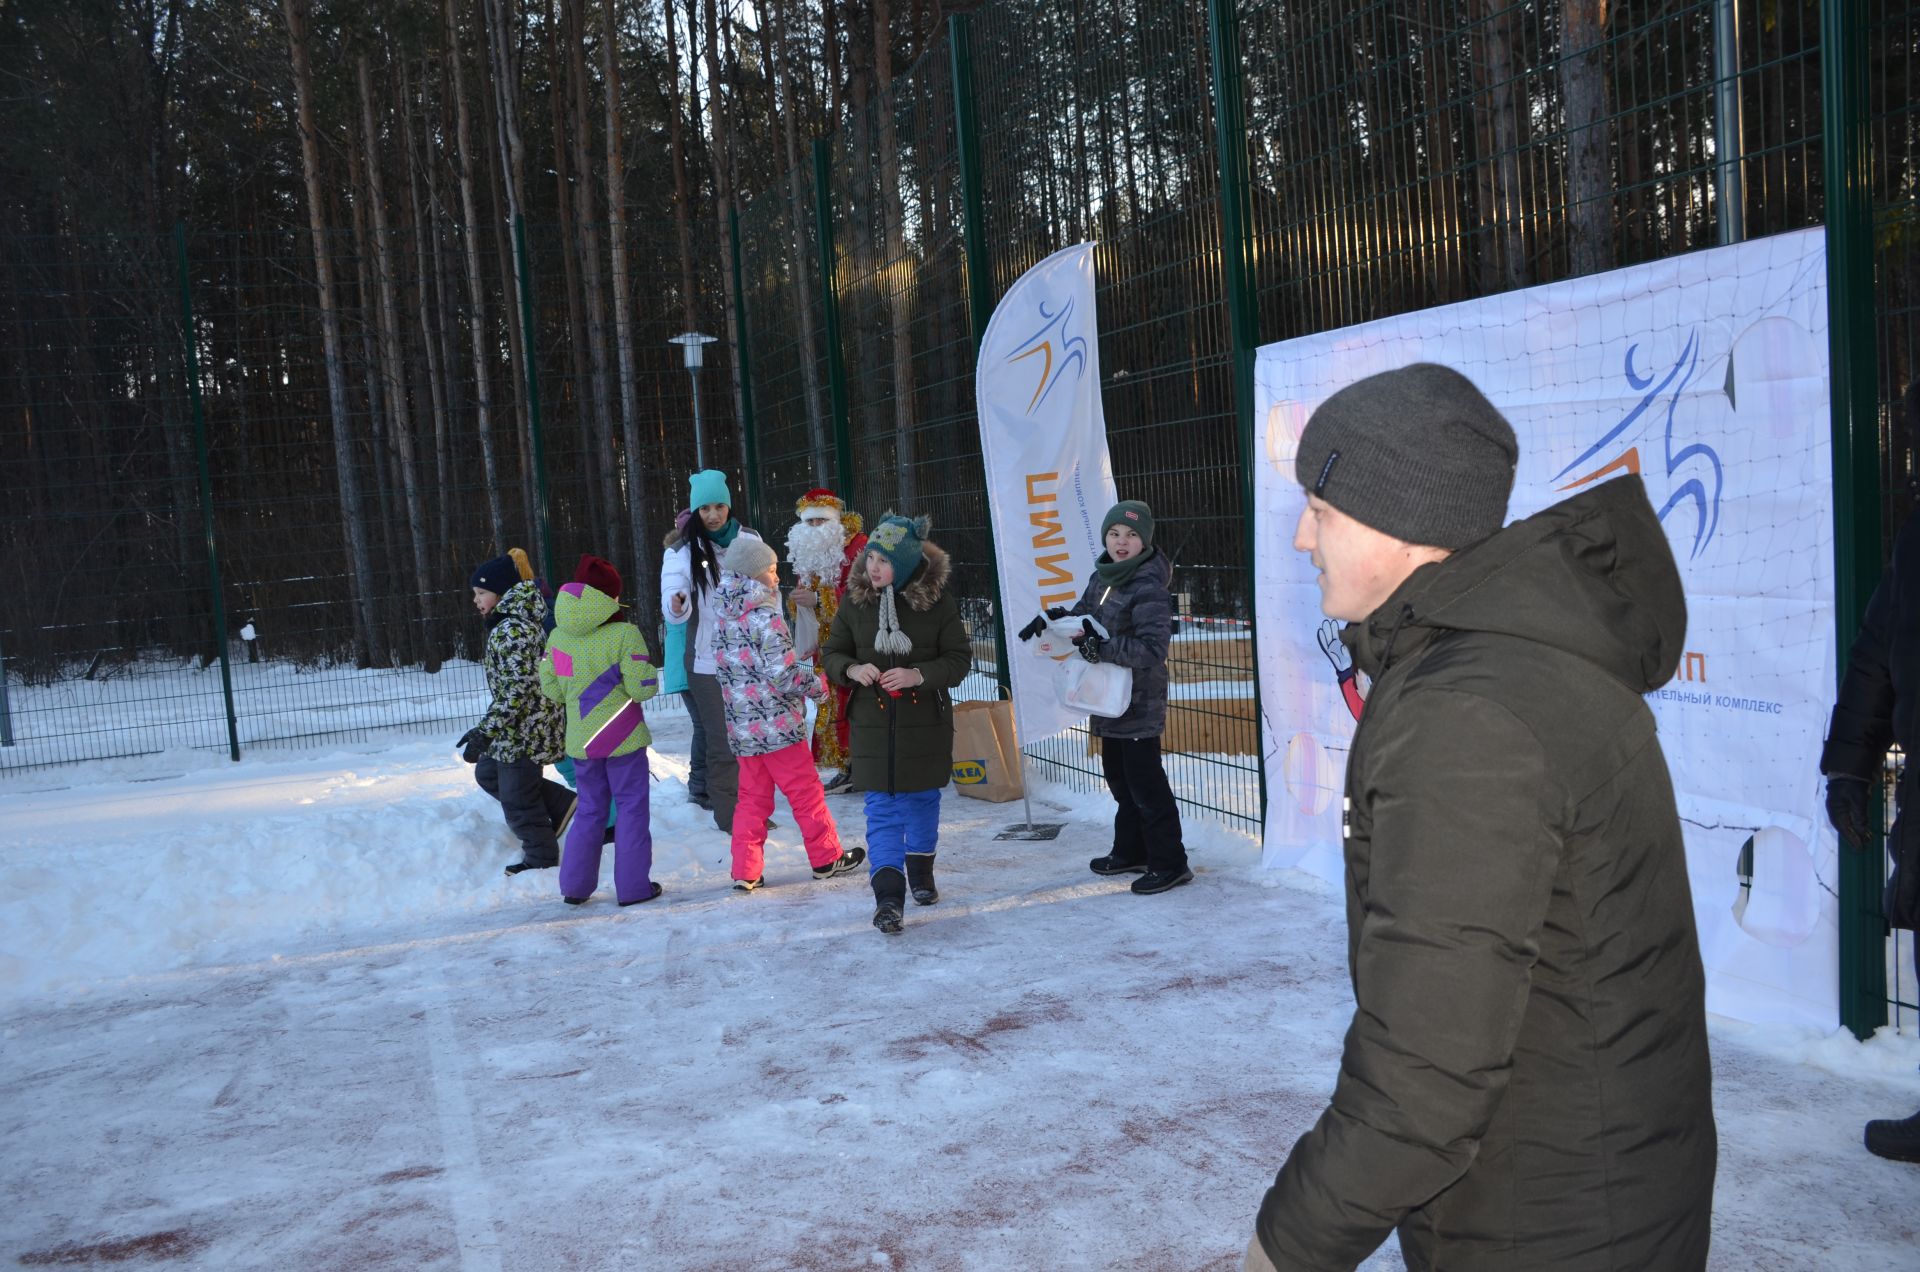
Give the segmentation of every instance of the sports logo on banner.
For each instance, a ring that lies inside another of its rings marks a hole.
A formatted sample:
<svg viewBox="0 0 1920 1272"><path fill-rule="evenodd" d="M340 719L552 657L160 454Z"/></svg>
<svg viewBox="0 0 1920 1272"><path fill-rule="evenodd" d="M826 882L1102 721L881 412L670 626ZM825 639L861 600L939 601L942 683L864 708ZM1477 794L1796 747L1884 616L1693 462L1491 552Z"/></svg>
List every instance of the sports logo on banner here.
<svg viewBox="0 0 1920 1272"><path fill-rule="evenodd" d="M1824 237L1809 230L1283 342L1258 351L1255 418L1265 460L1256 467L1260 669L1269 793L1266 862L1343 879L1339 825L1347 751L1367 690L1321 610L1312 566L1290 546L1304 496L1293 477L1294 449L1311 410L1340 387L1366 375L1423 360L1451 365L1472 379L1514 424L1521 455L1508 519L1524 517L1620 473L1639 473L1665 528L1683 579L1689 612L1686 648L1677 678L1649 697L1677 789L1711 1010L1741 1018L1832 1026L1837 1010L1837 844L1823 817L1818 758L1835 688L1829 399Z"/></svg>
<svg viewBox="0 0 1920 1272"><path fill-rule="evenodd" d="M1076 571L1087 571L1100 550L1100 519L1116 500L1100 398L1093 244L1084 243L1055 252L1024 273L997 304L982 343L976 375L978 416L1004 618L1009 634L1048 606L1074 605L1081 591ZM1046 664L1016 645L1009 652L1014 714L1023 746L1054 736L1085 718L1059 704Z"/></svg>

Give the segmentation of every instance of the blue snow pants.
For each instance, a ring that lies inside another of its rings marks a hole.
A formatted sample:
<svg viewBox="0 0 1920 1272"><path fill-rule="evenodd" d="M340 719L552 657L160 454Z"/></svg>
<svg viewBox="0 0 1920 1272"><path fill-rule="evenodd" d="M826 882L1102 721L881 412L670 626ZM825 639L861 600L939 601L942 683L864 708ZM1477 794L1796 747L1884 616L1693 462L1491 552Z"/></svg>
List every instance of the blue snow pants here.
<svg viewBox="0 0 1920 1272"><path fill-rule="evenodd" d="M870 874L886 866L903 872L907 853L934 854L937 848L939 815L942 787L929 790L890 795L876 791L868 791L865 796L866 835Z"/></svg>

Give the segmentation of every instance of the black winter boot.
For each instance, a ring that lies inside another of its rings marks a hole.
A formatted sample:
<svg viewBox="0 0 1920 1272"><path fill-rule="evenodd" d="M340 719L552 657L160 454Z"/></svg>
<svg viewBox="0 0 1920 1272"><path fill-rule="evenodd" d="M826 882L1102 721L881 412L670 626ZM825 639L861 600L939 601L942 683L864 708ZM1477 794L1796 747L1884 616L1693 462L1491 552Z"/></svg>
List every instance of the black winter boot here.
<svg viewBox="0 0 1920 1272"><path fill-rule="evenodd" d="M1864 1142L1867 1149L1875 1155L1895 1161L1920 1163L1920 1112L1903 1120L1876 1120L1867 1122L1864 1133Z"/></svg>
<svg viewBox="0 0 1920 1272"><path fill-rule="evenodd" d="M914 900L918 905L931 905L936 903L939 897L934 878L934 867L935 853L907 853L905 859L907 880Z"/></svg>
<svg viewBox="0 0 1920 1272"><path fill-rule="evenodd" d="M892 867L882 867L871 876L871 883L876 902L873 924L881 932L890 935L901 933L906 889L906 880L900 871Z"/></svg>

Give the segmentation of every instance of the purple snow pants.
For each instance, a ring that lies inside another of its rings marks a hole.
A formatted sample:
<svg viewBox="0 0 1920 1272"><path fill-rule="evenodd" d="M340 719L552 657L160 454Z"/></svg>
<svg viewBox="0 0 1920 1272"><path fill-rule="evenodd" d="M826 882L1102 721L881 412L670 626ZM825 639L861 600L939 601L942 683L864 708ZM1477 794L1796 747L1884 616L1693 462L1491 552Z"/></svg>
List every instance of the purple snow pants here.
<svg viewBox="0 0 1920 1272"><path fill-rule="evenodd" d="M589 898L597 888L609 801L616 807L614 876L616 899L623 903L650 899L652 844L649 815L650 779L647 749L642 748L626 755L602 759L574 759L578 804L570 826L559 871L559 890L564 897Z"/></svg>

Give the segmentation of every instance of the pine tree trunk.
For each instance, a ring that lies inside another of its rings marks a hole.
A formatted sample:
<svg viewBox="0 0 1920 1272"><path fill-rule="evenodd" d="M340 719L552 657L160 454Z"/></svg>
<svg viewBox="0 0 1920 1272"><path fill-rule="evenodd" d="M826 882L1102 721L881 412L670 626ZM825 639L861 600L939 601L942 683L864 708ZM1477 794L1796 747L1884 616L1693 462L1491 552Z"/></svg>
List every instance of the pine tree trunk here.
<svg viewBox="0 0 1920 1272"><path fill-rule="evenodd" d="M899 157L894 117L898 103L895 99L891 50L891 12L889 0L872 0L879 153L879 173L887 259L886 277L915 277L917 272L903 269L907 255ZM914 428L915 385L912 332L913 294L894 285L883 285L890 316L894 427L899 507L918 508ZM1081 168L1083 188L1086 180L1083 147Z"/></svg>
<svg viewBox="0 0 1920 1272"><path fill-rule="evenodd" d="M471 115L465 94L455 0L444 0L448 63L451 70L456 113L456 139L463 218L463 235L470 313L469 322L475 386L476 416L493 547L503 550L508 546L493 428L486 313L486 298L479 244L482 229L475 192Z"/></svg>
<svg viewBox="0 0 1920 1272"><path fill-rule="evenodd" d="M356 66L364 138L363 149L372 224L375 272L379 295L378 323L382 353L389 428L399 469L413 569L414 595L400 608L409 629L433 592L429 577L425 524L404 370L402 336L379 151L379 134L375 126L368 55L361 53Z"/></svg>
<svg viewBox="0 0 1920 1272"><path fill-rule="evenodd" d="M566 299L570 354L570 397L577 426L583 431L592 454L606 457L603 463L588 458L589 524L600 537L607 554L617 561L625 516L616 492L615 454L610 434L594 412L582 403L581 387L589 384L590 356L587 349L585 312L572 229L574 222L567 97L557 83L547 94L550 112L553 170L556 180L556 205L563 250L559 251ZM548 65L558 74L563 64L560 28L551 0L545 0L545 28Z"/></svg>
<svg viewBox="0 0 1920 1272"><path fill-rule="evenodd" d="M830 486L834 479L826 415L822 402L813 303L816 297L813 267L806 226L814 213L802 196L802 172L791 68L792 48L786 23L786 0L769 0L766 27L772 26L772 46L765 56L773 69L781 127L788 169L787 182L795 291L800 299L795 308L800 330L800 364L814 482ZM842 498L852 498L851 491L842 493Z"/></svg>
<svg viewBox="0 0 1920 1272"><path fill-rule="evenodd" d="M1604 271L1613 265L1612 182L1609 160L1604 47L1608 17L1607 0L1560 0L1560 80L1568 134L1567 175L1569 261L1573 276Z"/></svg>
<svg viewBox="0 0 1920 1272"><path fill-rule="evenodd" d="M602 55L612 297L623 439L627 458L629 501L633 523L633 567L638 568L644 544L648 511L646 493L647 467L641 463L634 358L627 239L621 81L617 37L617 0L602 0ZM630 593L635 614L643 630L652 630L654 604L651 590L639 586ZM599 458L602 468L611 468L611 451Z"/></svg>
<svg viewBox="0 0 1920 1272"><path fill-rule="evenodd" d="M337 314L335 310L332 262L325 224L318 139L314 120L310 41L305 0L282 0L295 86L298 125L314 255L339 500L348 550L351 605L355 617L354 658L360 665L382 665L388 660L373 613L372 570L357 474L354 469L347 411L348 395Z"/></svg>
<svg viewBox="0 0 1920 1272"><path fill-rule="evenodd" d="M564 0L564 31L572 115L569 131L572 148L572 168L575 175L574 206L578 260L585 297L591 373L590 385L595 437L611 437L613 408L607 348L608 333L607 308L603 285L600 228L595 220L590 145L592 130L584 46L584 0ZM636 436L631 428L622 434L627 446L626 496L627 534L637 554L645 540L642 505L634 488L645 472L637 462Z"/></svg>
<svg viewBox="0 0 1920 1272"><path fill-rule="evenodd" d="M691 197L686 155L686 143L681 81L681 65L675 26L676 5L674 0L663 0L669 87L668 98L669 134L675 185L674 203L681 283L682 330L696 330L696 289L691 240ZM690 42L694 30L690 21L688 30Z"/></svg>
<svg viewBox="0 0 1920 1272"><path fill-rule="evenodd" d="M403 62L396 112L402 123L402 138L407 154L409 209L415 251L416 287L416 316L426 363L434 441L435 506L437 510L437 532L433 541L443 553L449 546L447 506L450 486L446 392L441 346L430 298L430 281L437 278L436 248L430 246L430 227L434 224L432 207L423 203L418 155L412 122L416 104ZM430 638L423 642L427 671L438 671L440 660L438 644ZM422 609L431 615L438 607L423 596Z"/></svg>
<svg viewBox="0 0 1920 1272"><path fill-rule="evenodd" d="M723 79L718 40L719 24L715 0L704 0L705 19L704 46L707 67L712 150L710 155L714 176L714 210L716 221L716 245L730 242L729 211L733 205L733 184L730 177L732 141L721 84ZM734 395L736 427L744 428L738 351L734 347L737 305L732 270L723 264L719 270L724 300L720 338L730 349L729 369ZM708 457L710 465L717 466L711 446ZM739 450L744 459L744 436Z"/></svg>

